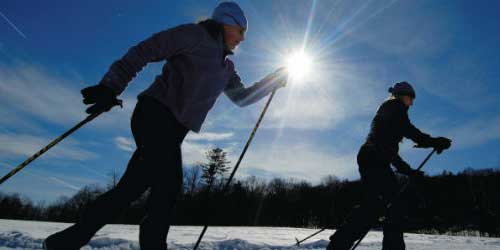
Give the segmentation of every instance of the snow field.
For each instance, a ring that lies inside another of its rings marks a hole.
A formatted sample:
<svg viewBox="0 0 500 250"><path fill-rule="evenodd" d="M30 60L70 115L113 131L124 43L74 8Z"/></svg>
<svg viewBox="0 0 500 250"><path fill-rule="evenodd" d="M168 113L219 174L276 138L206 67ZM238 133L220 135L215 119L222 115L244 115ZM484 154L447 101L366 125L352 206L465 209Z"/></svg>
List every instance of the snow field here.
<svg viewBox="0 0 500 250"><path fill-rule="evenodd" d="M209 227L205 236L204 240L200 246L199 250L308 250L325 249L328 243L328 238L334 230L326 230L307 241L299 247L293 246L296 237L301 239L315 232L317 229L263 227ZM40 249L43 239L49 235L70 225L65 223L42 222L38 221L0 220L0 250L27 249L25 250ZM496 250L500 249L500 238L488 238L453 236L417 234L405 234L405 241L408 250ZM138 225L107 225L97 233L89 244L81 249L88 250L139 250L138 239ZM197 226L173 226L170 230L168 241L170 250L191 250L202 228ZM382 232L372 231L365 238L357 249L362 250L381 250Z"/></svg>

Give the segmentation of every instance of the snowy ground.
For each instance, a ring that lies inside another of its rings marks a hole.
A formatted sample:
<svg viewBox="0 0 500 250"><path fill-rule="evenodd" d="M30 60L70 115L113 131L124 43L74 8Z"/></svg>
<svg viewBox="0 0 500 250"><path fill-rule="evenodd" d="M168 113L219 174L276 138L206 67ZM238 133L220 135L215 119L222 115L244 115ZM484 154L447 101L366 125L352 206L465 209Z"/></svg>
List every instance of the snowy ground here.
<svg viewBox="0 0 500 250"><path fill-rule="evenodd" d="M288 249L292 250L306 249L310 250L317 249L325 249L328 237L332 232L331 230L325 231L311 239L299 247L292 246L295 241L295 237L302 238L316 231L311 229L251 227L209 227L202 244L199 250L232 250L236 249L249 250L269 250L276 249L283 250ZM50 234L66 227L69 224L41 222L5 220L0 220L0 250L25 249L41 249L41 243L43 238ZM464 250L479 250L500 249L500 238L488 238L409 234L405 234L405 239L408 250L439 250L443 249ZM118 250L139 249L137 240L138 236L138 227L127 225L110 225L103 228L84 249L89 250ZM201 227L183 226L171 227L168 241L169 249L180 250L191 249L201 230ZM381 249L382 233L373 231L369 233L357 249L361 250Z"/></svg>

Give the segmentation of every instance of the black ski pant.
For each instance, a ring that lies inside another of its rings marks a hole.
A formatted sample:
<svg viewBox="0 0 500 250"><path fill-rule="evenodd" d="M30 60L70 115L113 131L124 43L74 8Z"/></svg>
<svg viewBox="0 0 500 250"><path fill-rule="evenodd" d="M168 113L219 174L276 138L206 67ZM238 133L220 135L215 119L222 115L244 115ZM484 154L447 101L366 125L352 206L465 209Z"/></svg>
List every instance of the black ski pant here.
<svg viewBox="0 0 500 250"><path fill-rule="evenodd" d="M132 116L131 127L137 148L129 162L126 171L116 186L112 189L98 197L95 202L87 207L77 223L70 227L49 237L46 244L56 249L78 249L87 243L98 230L121 214L122 211L149 189L150 193L147 201L146 214L140 225L139 241L141 250L166 250L166 240L175 203L182 186L182 163L180 146L188 130L180 124L166 107L150 97L141 97L138 102Z"/></svg>
<svg viewBox="0 0 500 250"><path fill-rule="evenodd" d="M373 227L382 222L383 232L383 250L404 250L405 246L403 238L402 225L402 219L404 210L402 202L394 201L390 207L386 209L387 203L391 202L399 191L399 186L395 175L391 169L389 161L381 158L375 149L369 146L363 146L360 150L357 157L364 193L364 197L359 206L353 209L347 219L345 224L340 227L330 238L331 241L327 248L329 250L347 250L351 248L353 244ZM379 221L382 217L383 221Z"/></svg>

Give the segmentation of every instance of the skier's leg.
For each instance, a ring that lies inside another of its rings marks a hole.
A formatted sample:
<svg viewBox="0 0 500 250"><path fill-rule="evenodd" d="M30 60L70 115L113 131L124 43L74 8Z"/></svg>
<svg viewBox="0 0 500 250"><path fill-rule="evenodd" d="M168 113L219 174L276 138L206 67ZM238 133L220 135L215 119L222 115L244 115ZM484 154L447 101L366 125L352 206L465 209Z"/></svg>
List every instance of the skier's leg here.
<svg viewBox="0 0 500 250"><path fill-rule="evenodd" d="M330 250L346 250L350 249L356 240L357 240L370 230L377 222L377 220L384 210L385 199L384 195L385 189L383 181L385 176L391 171L388 163L380 159L375 151L369 147L362 147L357 157L364 193L363 199L360 206L351 213L347 219L347 223L338 229L330 238L331 241L327 248Z"/></svg>
<svg viewBox="0 0 500 250"><path fill-rule="evenodd" d="M342 225L330 238L331 242L327 248L329 250L347 250L351 248L355 241L361 237L373 227L376 223L381 211L383 210L383 201L377 194L365 192L364 197L359 207L353 209L350 215L348 216L346 224Z"/></svg>
<svg viewBox="0 0 500 250"><path fill-rule="evenodd" d="M382 250L404 250L405 248L403 233L400 229L390 228L389 228L385 225L384 224L383 235L383 245Z"/></svg>
<svg viewBox="0 0 500 250"><path fill-rule="evenodd" d="M406 205L404 200L399 199L393 201L392 205L388 208L385 214L385 219L383 227L383 250L404 250L405 246L403 234L403 220L405 213L406 209Z"/></svg>
<svg viewBox="0 0 500 250"><path fill-rule="evenodd" d="M347 250L351 248L355 241L362 237L366 233L375 225L384 208L384 200L380 190L375 187L368 188L369 182L365 177L363 185L365 186L364 197L359 207L355 208L347 218L347 223L340 227L330 238L331 242L327 249L332 250Z"/></svg>
<svg viewBox="0 0 500 250"><path fill-rule="evenodd" d="M117 186L98 197L96 200L85 209L77 223L64 230L50 236L46 240L47 249L78 249L86 244L101 227L110 222L119 215L121 211L127 207L133 201L137 198L145 191L147 187L143 181L141 175L140 166L140 152L136 151L129 162L127 169Z"/></svg>
<svg viewBox="0 0 500 250"><path fill-rule="evenodd" d="M141 249L166 249L166 238L170 222L171 213L175 204L176 199L182 187L182 164L180 146L188 130L180 124L169 110L155 100L148 98L144 98L139 101L143 104L145 110L142 122L145 132L140 139L142 145L144 165L143 167L148 174L146 178L151 189L146 211L148 213L141 223L139 238Z"/></svg>
<svg viewBox="0 0 500 250"><path fill-rule="evenodd" d="M389 213L386 217L386 221L384 222L383 229L383 250L404 250L405 246L403 233L401 221L402 220L402 216ZM400 210L396 212L400 215Z"/></svg>
<svg viewBox="0 0 500 250"><path fill-rule="evenodd" d="M140 225L140 230L139 239L141 249L167 249L166 240L169 229L176 200L182 187L182 168L180 147L177 146L176 149L170 149L174 152L169 152L169 157L162 156L167 163L158 166L162 171L157 172L155 183L152 185L146 208L147 213Z"/></svg>
<svg viewBox="0 0 500 250"><path fill-rule="evenodd" d="M141 148L142 137L141 133L145 130L140 125L143 114L142 106L139 102L134 111L132 118L132 131L138 148L134 153L129 162L126 170L116 187L101 195L91 204L85 209L77 223L64 230L49 236L44 243L48 249L52 250L61 249L69 250L74 249L78 249L87 243L96 232L104 225L109 222L118 215L120 211L127 207L130 203L139 197L148 188L145 176L145 171L141 167L144 163Z"/></svg>

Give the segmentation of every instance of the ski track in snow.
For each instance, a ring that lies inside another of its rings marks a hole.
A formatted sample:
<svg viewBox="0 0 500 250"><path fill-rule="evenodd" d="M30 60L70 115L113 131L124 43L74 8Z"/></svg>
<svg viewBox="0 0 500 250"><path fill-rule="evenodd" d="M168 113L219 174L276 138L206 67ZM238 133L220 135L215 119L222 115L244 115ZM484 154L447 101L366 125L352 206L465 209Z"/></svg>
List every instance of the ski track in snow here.
<svg viewBox="0 0 500 250"><path fill-rule="evenodd" d="M299 247L293 246L296 237L300 239L309 235L316 231L315 229L259 227L209 227L205 237L198 249L203 250L306 250L325 249L328 243L328 237L334 230L327 230L310 239ZM43 239L49 235L68 226L70 224L60 223L30 221L0 220L0 250L41 249ZM500 238L489 238L414 234L405 234L405 241L408 250L446 250L450 249L457 250L500 250ZM100 230L83 250L140 250L137 240L138 236L138 226L130 225L108 225ZM173 226L170 230L168 241L170 250L188 250L192 248L202 228L194 226ZM363 250L377 250L381 248L382 233L377 231L371 231L356 249Z"/></svg>

